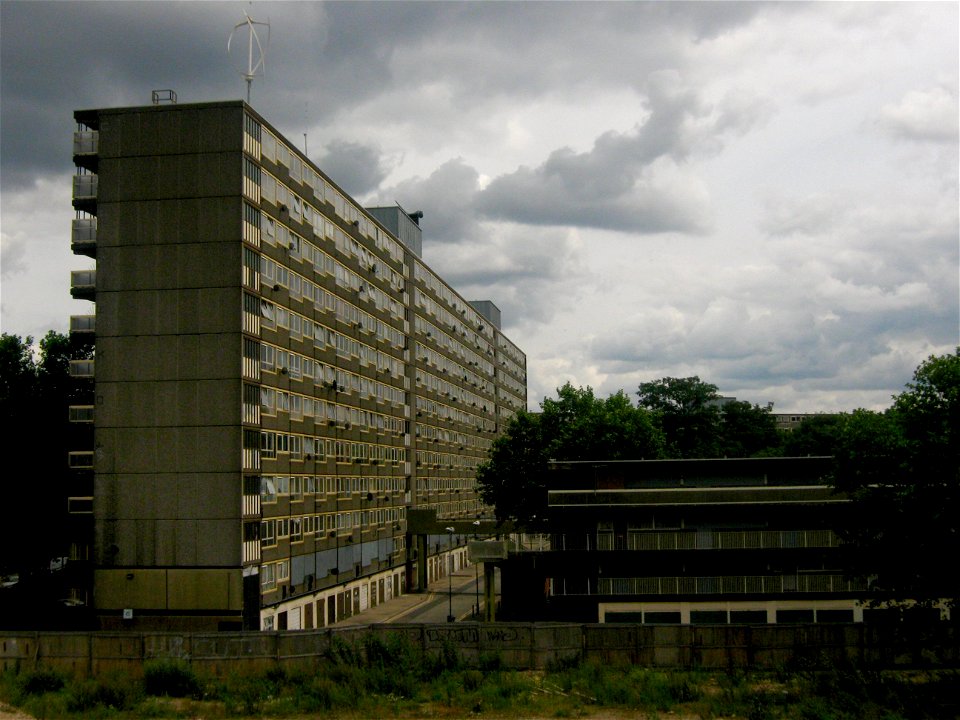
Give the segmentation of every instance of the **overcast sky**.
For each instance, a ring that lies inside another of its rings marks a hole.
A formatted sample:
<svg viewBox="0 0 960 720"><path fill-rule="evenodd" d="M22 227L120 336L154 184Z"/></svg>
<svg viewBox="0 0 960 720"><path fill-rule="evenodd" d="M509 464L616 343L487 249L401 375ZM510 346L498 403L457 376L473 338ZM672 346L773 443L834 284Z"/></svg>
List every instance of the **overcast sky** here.
<svg viewBox="0 0 960 720"><path fill-rule="evenodd" d="M787 412L886 408L925 356L953 351L958 341L958 3L538 3L22 2L0 2L2 331L36 336L67 328L69 315L90 312L93 306L69 297L69 271L93 266L69 251L72 111L84 108L149 104L152 89L173 88L182 103L245 97L241 55L227 56L227 37L244 10L272 25L265 77L253 82L252 106L300 147L306 132L310 158L364 205L394 203L423 211L424 260L469 299L492 299L503 312L503 330L527 353L530 408L566 381L605 394L663 377L698 375L727 394Z"/></svg>

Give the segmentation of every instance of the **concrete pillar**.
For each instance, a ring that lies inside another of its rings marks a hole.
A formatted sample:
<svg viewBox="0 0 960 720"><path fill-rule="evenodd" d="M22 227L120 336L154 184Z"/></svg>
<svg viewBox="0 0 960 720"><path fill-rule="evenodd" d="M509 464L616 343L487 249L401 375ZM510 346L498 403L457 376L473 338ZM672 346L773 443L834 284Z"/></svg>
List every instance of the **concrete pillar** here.
<svg viewBox="0 0 960 720"><path fill-rule="evenodd" d="M486 622L494 622L496 609L496 589L495 572L496 568L493 563L487 562L483 564L484 570L484 591L485 613L484 618Z"/></svg>

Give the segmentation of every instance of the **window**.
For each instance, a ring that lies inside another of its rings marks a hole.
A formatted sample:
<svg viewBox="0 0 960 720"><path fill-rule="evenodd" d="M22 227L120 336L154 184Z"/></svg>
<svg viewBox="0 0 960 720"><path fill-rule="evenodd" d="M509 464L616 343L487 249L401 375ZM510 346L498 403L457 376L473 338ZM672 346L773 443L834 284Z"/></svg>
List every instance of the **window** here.
<svg viewBox="0 0 960 720"><path fill-rule="evenodd" d="M277 437L276 433L263 431L265 432L261 432L261 456L265 458L276 458L276 441Z"/></svg>

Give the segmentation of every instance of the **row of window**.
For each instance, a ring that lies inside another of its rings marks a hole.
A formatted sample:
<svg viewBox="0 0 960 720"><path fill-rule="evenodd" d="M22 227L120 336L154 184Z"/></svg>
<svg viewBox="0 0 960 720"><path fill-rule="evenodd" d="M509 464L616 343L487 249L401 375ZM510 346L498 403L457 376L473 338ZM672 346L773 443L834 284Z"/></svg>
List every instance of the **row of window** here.
<svg viewBox="0 0 960 720"><path fill-rule="evenodd" d="M432 391L438 395L442 395L455 402L457 401L483 412L491 412L490 407L492 403L481 396L464 388L458 383L453 383L424 369L419 371L416 380L418 385ZM511 397L507 392L508 397Z"/></svg>
<svg viewBox="0 0 960 720"><path fill-rule="evenodd" d="M405 491L406 481L403 476L387 476L381 477L359 476L269 475L260 476L258 489L262 503L275 502L279 496L289 496L292 501L302 500L306 497L321 495L335 496L348 499L355 495L378 494L401 494ZM252 480L257 480L253 475Z"/></svg>
<svg viewBox="0 0 960 720"><path fill-rule="evenodd" d="M354 292L381 311L401 322L404 318L403 304L368 280L362 278L321 250L316 249L308 254L313 255L314 271L334 277L337 286ZM334 310L333 302L329 293L306 277L266 256L255 256L252 262L258 263L263 283L269 286L278 285L287 288L295 299L304 297L314 303L317 309ZM299 237L293 234L281 224L264 215L263 220L267 230L261 235L265 242L278 244L289 249L290 256L297 257L301 255L303 247Z"/></svg>
<svg viewBox="0 0 960 720"><path fill-rule="evenodd" d="M271 329L279 327L289 330L291 336L297 339L313 340L315 347L322 349L326 347L335 348L350 356L376 359L375 348L352 337L343 334L266 299L261 299L258 305L261 327ZM403 349L405 336L403 332L381 320L364 313L363 320L350 324L376 337L381 341L399 349ZM245 310L250 313L256 315L256 299L246 300L255 296L245 295ZM334 312L346 314L346 308L352 306L337 298L333 304Z"/></svg>
<svg viewBox="0 0 960 720"><path fill-rule="evenodd" d="M371 463L375 464L388 463L395 465L405 461L405 448L372 443L338 440L291 433L268 431L260 431L260 455L262 459L275 459L280 455L288 455L290 459L306 459L319 461L334 460L339 463Z"/></svg>
<svg viewBox="0 0 960 720"><path fill-rule="evenodd" d="M313 397L262 386L252 386L258 394L261 412L268 415L284 412L289 413L291 419L297 420L306 417L314 418L315 422L327 422L331 424L339 424L346 428L355 427L380 433L404 434L406 427L406 421L398 417L323 400Z"/></svg>
<svg viewBox="0 0 960 720"><path fill-rule="evenodd" d="M463 380L464 384L469 384L490 395L494 394L494 384L485 378L455 362L439 352L427 346L417 342L414 348L415 356L423 362L428 364L446 374Z"/></svg>
<svg viewBox="0 0 960 720"><path fill-rule="evenodd" d="M460 317L449 312L444 306L437 303L431 298L421 293L416 297L416 303L422 307L430 314L438 318L447 325L453 327L466 337L468 329L473 342L479 346L482 338L473 331L479 330L483 335L484 347L494 336L493 327L468 303L462 301L447 284L443 282L420 262L416 261L414 265L414 278L422 283L457 313Z"/></svg>
<svg viewBox="0 0 960 720"><path fill-rule="evenodd" d="M463 500L451 502L427 502L425 497L421 497L421 502L418 504L423 508L436 510L438 517L474 517L478 515L483 508L481 504L478 500Z"/></svg>
<svg viewBox="0 0 960 720"><path fill-rule="evenodd" d="M486 438L471 434L470 435L441 427L419 423L415 423L415 436L420 438L421 442L440 442L458 444L461 450L468 447L484 450L490 447L491 441Z"/></svg>
<svg viewBox="0 0 960 720"><path fill-rule="evenodd" d="M435 417L444 421L452 421L476 428L480 431L493 432L496 428L496 423L479 415L472 413L423 396L417 395L415 400L417 415Z"/></svg>
<svg viewBox="0 0 960 720"><path fill-rule="evenodd" d="M310 188L317 202L329 202L334 208L335 213L349 223L357 221L360 232L374 241L379 249L396 262L402 262L403 256L402 246L385 232L381 230L308 164L303 162L299 156L268 130L264 129L259 134L261 156L286 168L294 181Z"/></svg>
<svg viewBox="0 0 960 720"><path fill-rule="evenodd" d="M262 371L287 375L292 379L312 381L316 385L324 385L341 393L354 393L364 397L374 397L381 401L400 406L406 403L406 394L402 389L348 371L341 368L335 368L312 359L267 343L259 343L260 365ZM394 366L389 357L381 353L375 356L375 360L383 363L385 371ZM402 375L402 365L396 372L397 377ZM246 352L254 349L245 347Z"/></svg>
<svg viewBox="0 0 960 720"><path fill-rule="evenodd" d="M417 487L418 491L434 492L447 492L459 490L464 491L471 491L475 489L475 480L472 478L458 477L460 478L417 478Z"/></svg>
<svg viewBox="0 0 960 720"><path fill-rule="evenodd" d="M264 519L260 524L260 537L261 547L270 547L276 545L278 540L289 539L290 542L301 542L306 535L347 533L356 528L367 528L391 524L395 528L405 518L405 509L401 507L386 507L369 510L317 514L280 518Z"/></svg>
<svg viewBox="0 0 960 720"><path fill-rule="evenodd" d="M415 455L417 467L428 469L460 470L471 471L475 470L479 463L478 459L474 457L459 454L422 450L417 450Z"/></svg>
<svg viewBox="0 0 960 720"><path fill-rule="evenodd" d="M364 269L382 275L392 288L400 291L403 286L403 277L383 261L378 262L378 258L319 211L267 171L261 171L260 190L259 198L273 205L282 213L286 212L293 220L310 226L315 236L331 240L343 256L355 258ZM304 257L316 267L324 262L315 254L319 249L308 240L288 229L287 247L295 258ZM269 236L271 229L268 222L261 228L263 241L271 243L278 241ZM379 235L385 234L363 216L363 223L356 219L357 228L362 224ZM395 262L402 262L402 256ZM283 225L278 222L277 229Z"/></svg>
<svg viewBox="0 0 960 720"><path fill-rule="evenodd" d="M460 341L453 338L445 331L441 329L419 314L414 314L414 327L416 332L421 335L425 335L432 338L435 343L463 361L468 365L483 371L490 377L494 376L495 367L493 363L470 348ZM487 353L492 355L492 350L487 347Z"/></svg>
<svg viewBox="0 0 960 720"><path fill-rule="evenodd" d="M472 327L463 322L462 319L450 312L442 305L418 288L414 288L414 304L429 315L439 320L445 327L449 327L453 334L462 337L471 345L481 350L488 355L493 355L493 349L489 339L475 332L474 328L482 328L486 330L488 326L478 321ZM446 284L441 283L430 272L430 277L446 289ZM420 264L416 262L416 268L422 268Z"/></svg>

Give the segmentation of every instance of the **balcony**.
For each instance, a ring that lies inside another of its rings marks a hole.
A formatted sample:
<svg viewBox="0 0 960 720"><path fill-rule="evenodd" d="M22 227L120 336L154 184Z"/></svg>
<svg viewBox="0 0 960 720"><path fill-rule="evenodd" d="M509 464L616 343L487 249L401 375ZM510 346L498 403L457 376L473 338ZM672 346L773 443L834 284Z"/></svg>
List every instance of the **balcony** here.
<svg viewBox="0 0 960 720"><path fill-rule="evenodd" d="M69 423L94 423L94 406L90 405L71 405L69 408Z"/></svg>
<svg viewBox="0 0 960 720"><path fill-rule="evenodd" d="M88 130L74 132L73 145L73 158L75 165L82 167L92 172L97 172L98 158L99 132Z"/></svg>
<svg viewBox="0 0 960 720"><path fill-rule="evenodd" d="M94 216L93 218L76 218L72 220L71 239L71 248L74 254L85 255L92 258L96 258L97 220Z"/></svg>
<svg viewBox="0 0 960 720"><path fill-rule="evenodd" d="M70 360L69 371L70 376L74 378L93 378L94 374L95 364L94 360Z"/></svg>
<svg viewBox="0 0 960 720"><path fill-rule="evenodd" d="M73 205L75 209L90 213L95 215L96 210L98 186L98 176L94 174L73 175Z"/></svg>
<svg viewBox="0 0 960 720"><path fill-rule="evenodd" d="M93 497L67 497L67 512L70 514L91 514L93 511Z"/></svg>
<svg viewBox="0 0 960 720"><path fill-rule="evenodd" d="M93 451L72 451L68 453L68 464L70 469L92 469L94 466L94 455Z"/></svg>
<svg viewBox="0 0 960 720"><path fill-rule="evenodd" d="M70 334L85 337L95 335L96 315L75 315L70 317Z"/></svg>
<svg viewBox="0 0 960 720"><path fill-rule="evenodd" d="M95 300L96 288L96 270L71 271L71 296L76 299Z"/></svg>

